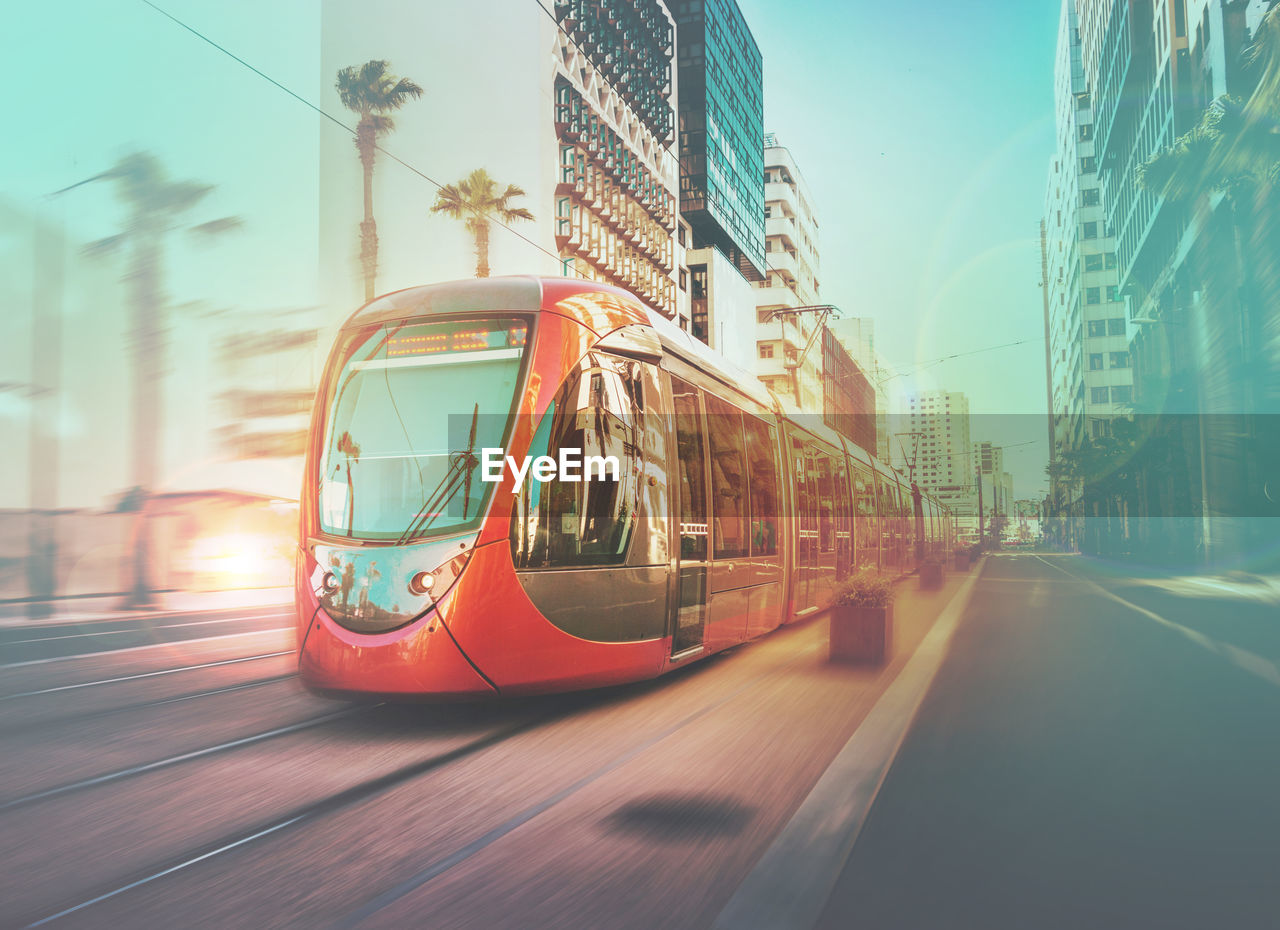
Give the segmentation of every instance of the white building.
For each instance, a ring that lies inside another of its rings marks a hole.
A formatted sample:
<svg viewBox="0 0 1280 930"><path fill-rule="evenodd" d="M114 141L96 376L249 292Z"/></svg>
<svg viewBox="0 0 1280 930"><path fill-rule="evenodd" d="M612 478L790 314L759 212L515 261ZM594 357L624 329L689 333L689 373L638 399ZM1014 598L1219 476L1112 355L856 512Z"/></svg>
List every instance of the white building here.
<svg viewBox="0 0 1280 930"><path fill-rule="evenodd" d="M1049 377L1055 454L1076 448L1084 438L1106 435L1111 419L1130 413L1133 393L1124 304L1119 292L1115 239L1107 223L1094 147L1094 102L1085 79L1074 0L1064 0L1060 17L1055 80L1055 107L1058 151L1051 164L1045 209L1044 264L1047 274Z"/></svg>
<svg viewBox="0 0 1280 930"><path fill-rule="evenodd" d="M765 279L757 283L754 298L757 313L756 340L756 370L761 382L805 413L821 413L823 405L821 347L818 343L818 316L806 313L771 320L770 315L775 310L820 304L818 226L813 200L789 150L779 144L776 135L767 132L764 139L765 188L765 241L767 268Z"/></svg>
<svg viewBox="0 0 1280 930"><path fill-rule="evenodd" d="M976 490L970 434L970 414L968 397L963 393L938 390L908 395L905 401L905 418L895 418L896 425L906 427L890 439L898 460L913 465L915 480L922 490L934 495L960 518L961 525L976 524Z"/></svg>
<svg viewBox="0 0 1280 930"><path fill-rule="evenodd" d="M999 515L1009 518L1013 504L1013 476L1003 468L1003 448L988 441L980 441L972 444L972 467L976 482L981 484L980 496L984 518L983 525L990 531L992 516Z"/></svg>
<svg viewBox="0 0 1280 930"><path fill-rule="evenodd" d="M501 189L513 184L525 192L512 205L529 209L534 221L492 222L488 249L491 274L577 275L621 286L688 329L687 300L679 282L684 251L677 239L678 164L675 153L675 23L663 0L571 2L543 5L516 0L469 4L404 4L386 0L325 0L322 13L321 104L325 110L354 125L355 115L343 109L334 86L338 70L374 59L388 60L392 73L415 81L425 92L393 114L396 129L379 142L410 167L378 154L373 184L378 240L377 293L429 282L471 277L477 267L472 237L462 222L431 211L440 184L454 183L483 168ZM327 123L320 141L320 214L323 291L332 303L335 323L363 301L358 232L363 209L362 172L351 134Z"/></svg>

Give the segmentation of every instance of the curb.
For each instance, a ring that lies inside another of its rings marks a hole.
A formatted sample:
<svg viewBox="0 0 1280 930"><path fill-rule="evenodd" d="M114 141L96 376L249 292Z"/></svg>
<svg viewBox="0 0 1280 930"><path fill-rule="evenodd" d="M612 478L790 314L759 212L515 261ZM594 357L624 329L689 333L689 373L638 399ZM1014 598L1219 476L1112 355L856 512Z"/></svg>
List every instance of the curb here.
<svg viewBox="0 0 1280 930"><path fill-rule="evenodd" d="M964 581L901 671L892 681L790 819L724 907L713 925L716 930L810 930L819 920L914 717L948 650L949 643L985 565L985 557Z"/></svg>

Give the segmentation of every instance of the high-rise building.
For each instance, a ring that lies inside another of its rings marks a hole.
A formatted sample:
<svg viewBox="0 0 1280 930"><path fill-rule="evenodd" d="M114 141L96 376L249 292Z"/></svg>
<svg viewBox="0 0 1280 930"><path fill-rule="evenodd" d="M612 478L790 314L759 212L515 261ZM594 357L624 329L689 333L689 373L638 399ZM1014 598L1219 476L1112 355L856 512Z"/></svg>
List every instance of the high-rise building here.
<svg viewBox="0 0 1280 930"><path fill-rule="evenodd" d="M679 0L672 11L676 13L679 98L680 212L691 231L686 259L691 290L691 332L746 370L754 370L757 356L750 285L763 277L766 267L764 248L764 177L761 146L763 127L762 58L735 0Z"/></svg>
<svg viewBox="0 0 1280 930"><path fill-rule="evenodd" d="M750 280L760 280L765 270L764 168L761 141L763 134L763 77L761 53L735 0L676 0L679 93L680 212L693 228L693 248L716 247Z"/></svg>
<svg viewBox="0 0 1280 930"><path fill-rule="evenodd" d="M761 381L801 411L817 413L823 410L824 399L822 346L817 343L821 319L813 313L775 316L774 311L820 304L819 280L818 225L811 195L789 150L771 133L764 136L765 250L769 265L766 275L755 284L754 301L756 316L756 370Z"/></svg>
<svg viewBox="0 0 1280 930"><path fill-rule="evenodd" d="M997 516L1008 517L1013 502L1013 476L1004 469L1003 448L988 441L980 441L972 444L972 466L975 483L981 485L980 495L983 525L991 532L991 520Z"/></svg>
<svg viewBox="0 0 1280 930"><path fill-rule="evenodd" d="M1123 300L1119 292L1117 259L1099 186L1094 127L1093 103L1085 82L1074 0L1064 0L1061 7L1054 87L1057 151L1051 163L1045 204L1042 264L1047 305L1046 334L1049 357L1050 415L1054 457L1077 449L1086 438L1106 435L1112 419L1132 412L1132 377ZM1074 486L1054 489L1069 510L1080 488Z"/></svg>
<svg viewBox="0 0 1280 930"><path fill-rule="evenodd" d="M1122 548L1182 558L1250 548L1265 521L1233 521L1225 515L1280 514L1280 506L1269 493L1264 451L1280 443L1273 428L1247 415L1280 409L1280 352L1275 351L1274 301L1280 282L1274 257L1280 222L1276 209L1253 209L1269 186L1265 168L1235 172L1226 186L1187 164L1198 155L1200 168L1211 167L1233 142L1211 129L1185 152L1176 142L1208 118L1232 133L1232 126L1264 131L1274 125L1274 94L1259 67L1249 67L1246 53L1267 16L1280 17L1275 0L1226 3L1219 0L1078 0L1084 84L1096 114L1095 149L1107 230L1115 237L1119 288L1126 299L1134 404L1145 413L1164 415L1145 424L1160 434L1131 453L1129 471L1139 475L1136 516L1186 516L1175 531L1141 519Z"/></svg>
<svg viewBox="0 0 1280 930"><path fill-rule="evenodd" d="M339 68L364 64L373 48L394 73L419 83L427 92L394 112L395 129L379 142L417 171L406 170L384 154L377 155L373 180L373 208L378 238L377 292L475 274L477 245L467 224L431 210L439 183L454 183L483 168L502 190L512 184L524 192L511 204L531 211L534 221L489 222L488 261L493 275L529 273L580 276L621 286L667 317L679 319L688 302L681 278L684 250L677 237L679 176L676 142L675 22L664 0L562 0L544 4L499 0L487 3L407 6L388 0L326 0L322 6L321 71L324 111L347 117L333 84ZM334 317L361 302L358 230L362 213L361 167L349 133L325 123L320 138L320 217L322 290L334 303ZM423 44L423 35L450 36L451 40Z"/></svg>
<svg viewBox="0 0 1280 930"><path fill-rule="evenodd" d="M914 464L913 473L918 485L950 508L964 526L971 522L976 512L976 488L973 475L969 401L964 393L938 390L909 394L905 401L905 418L895 418L895 424L906 427L892 441L898 448L898 457L905 464Z"/></svg>
<svg viewBox="0 0 1280 930"><path fill-rule="evenodd" d="M558 0L554 13L563 33L555 79L555 127L559 150L560 175L556 190L556 244L567 267L582 276L624 287L670 318L677 318L676 241L677 202L663 183L661 167L675 138L673 108L675 31L664 4L658 0Z"/></svg>

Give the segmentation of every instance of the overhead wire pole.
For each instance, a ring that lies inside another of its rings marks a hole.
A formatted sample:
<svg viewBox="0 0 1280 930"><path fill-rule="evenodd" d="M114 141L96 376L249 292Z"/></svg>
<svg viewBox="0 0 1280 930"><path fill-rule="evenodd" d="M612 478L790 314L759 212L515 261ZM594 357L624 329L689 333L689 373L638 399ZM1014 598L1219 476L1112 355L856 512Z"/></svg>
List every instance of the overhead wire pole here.
<svg viewBox="0 0 1280 930"><path fill-rule="evenodd" d="M826 321L832 316L840 317L840 311L835 305L823 303L771 310L766 313L765 322L771 322L775 320L810 313L819 313L818 321L803 350L794 362L787 361L784 351L783 366L791 371L793 396L799 409L800 403L799 372L820 331L825 327Z"/></svg>

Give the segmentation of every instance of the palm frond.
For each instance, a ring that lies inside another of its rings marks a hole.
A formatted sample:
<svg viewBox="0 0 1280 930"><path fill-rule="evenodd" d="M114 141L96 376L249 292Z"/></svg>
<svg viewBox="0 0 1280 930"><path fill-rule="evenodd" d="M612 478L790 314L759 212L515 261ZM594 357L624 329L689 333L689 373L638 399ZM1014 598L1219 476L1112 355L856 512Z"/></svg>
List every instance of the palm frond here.
<svg viewBox="0 0 1280 930"><path fill-rule="evenodd" d="M114 254L118 251L128 237L124 234L117 234L87 243L82 249L83 254L90 257L101 257Z"/></svg>
<svg viewBox="0 0 1280 930"><path fill-rule="evenodd" d="M210 237L242 228L245 224L242 218L237 216L226 216L192 226L189 231L194 234L202 236Z"/></svg>

